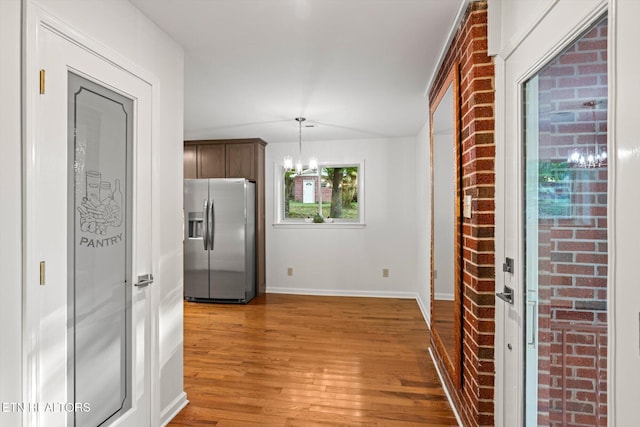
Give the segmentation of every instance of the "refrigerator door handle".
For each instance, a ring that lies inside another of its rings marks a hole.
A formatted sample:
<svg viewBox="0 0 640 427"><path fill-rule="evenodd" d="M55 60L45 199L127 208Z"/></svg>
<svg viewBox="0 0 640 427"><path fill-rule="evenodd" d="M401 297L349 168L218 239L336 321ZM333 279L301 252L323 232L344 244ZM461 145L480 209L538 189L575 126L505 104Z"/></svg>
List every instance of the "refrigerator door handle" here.
<svg viewBox="0 0 640 427"><path fill-rule="evenodd" d="M202 233L203 238L204 250L206 251L208 248L208 220L207 222L208 214L208 201L209 200L205 199L203 205L203 217L202 215L203 221L203 235Z"/></svg>
<svg viewBox="0 0 640 427"><path fill-rule="evenodd" d="M210 208L209 217L211 221L209 225L209 245L211 250L214 250L215 242L215 230L216 226L215 209L215 203L213 198L212 197L210 204Z"/></svg>

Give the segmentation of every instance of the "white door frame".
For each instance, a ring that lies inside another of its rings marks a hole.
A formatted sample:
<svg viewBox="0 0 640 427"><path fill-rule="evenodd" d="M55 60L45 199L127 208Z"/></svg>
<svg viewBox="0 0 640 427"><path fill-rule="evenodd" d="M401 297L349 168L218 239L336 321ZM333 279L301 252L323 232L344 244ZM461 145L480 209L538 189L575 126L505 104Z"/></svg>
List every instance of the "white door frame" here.
<svg viewBox="0 0 640 427"><path fill-rule="evenodd" d="M39 176L37 166L30 160L34 157L37 138L41 137L37 131L38 122L37 117L39 75L38 62L39 35L43 28L49 29L102 61L131 75L148 84L151 88L151 148L153 144L153 135L159 135L158 105L159 93L159 81L154 74L129 61L91 37L81 33L32 0L25 0L24 5L23 46L23 107L24 111L23 130L23 184L22 188L24 220L23 227L24 244L23 253L23 375L23 403L37 402L36 378L39 361L39 344L36 332L40 321L36 307L40 306L38 262L39 258L35 250L37 238L34 234L36 219L33 206L37 197L36 177ZM148 297L151 318L149 327L150 333L150 425L159 425L160 403L159 383L158 296L150 287ZM33 413L23 412L23 426L37 425L37 418ZM160 270L151 244L150 263L153 270ZM153 226L149 230L153 234Z"/></svg>
<svg viewBox="0 0 640 427"><path fill-rule="evenodd" d="M640 29L636 18L640 15L640 3L636 0L611 0L610 23L612 27L609 54L610 97L609 108L611 125L609 129L610 151L615 154L608 159L615 162L615 169L608 179L615 191L609 191L609 204L613 221L609 221L609 232L611 236L610 255L609 281L616 284L610 288L609 311L609 344L611 349L608 367L610 378L608 390L616 399L609 399L609 421L611 426L634 426L638 424L638 391L640 383L639 323L640 301L640 289L638 285L637 262L637 245L640 238L640 233L636 225L640 200L637 196L637 186L640 179L640 145L637 134L637 104L640 97L640 85L637 78L637 72L640 62L637 52ZM614 294L620 296L614 299Z"/></svg>
<svg viewBox="0 0 640 427"><path fill-rule="evenodd" d="M496 298L495 323L495 425L505 427L522 424L524 417L524 317L523 273L525 262L523 248L523 228L521 175L522 167L522 85L606 11L609 5L607 0L594 0L579 2L551 0L533 25L502 46L507 46L495 58L495 68L496 104L495 108L496 152L496 229L495 233L496 249L496 292L502 292L505 285L514 290L514 305L510 306ZM613 426L613 410L614 394L613 379L614 347L612 342L614 323L610 315L608 327L608 384L609 424ZM612 230L614 214L612 199L615 190L612 176L616 160L609 160L609 235L613 237ZM614 43L615 22L609 14L609 76L614 76L615 59L611 47ZM609 279L608 309L611 314L615 299L611 277L615 263L615 253L609 249ZM505 257L515 258L515 274L503 273L502 267ZM615 153L615 144L609 134L609 151ZM612 84L610 84L608 97L612 100ZM506 350L509 343L513 350Z"/></svg>

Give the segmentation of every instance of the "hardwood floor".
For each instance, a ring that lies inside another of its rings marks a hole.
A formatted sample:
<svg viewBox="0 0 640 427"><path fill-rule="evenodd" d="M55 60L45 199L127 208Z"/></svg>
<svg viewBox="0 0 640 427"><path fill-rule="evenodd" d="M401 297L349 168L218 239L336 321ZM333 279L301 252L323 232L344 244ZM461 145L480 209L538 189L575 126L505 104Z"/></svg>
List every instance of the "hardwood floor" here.
<svg viewBox="0 0 640 427"><path fill-rule="evenodd" d="M457 425L428 353L429 333L415 300L309 296L267 294L244 306L197 303L185 303L185 388L190 404L171 422L169 426L217 426L221 427L250 426L444 426Z"/></svg>
<svg viewBox="0 0 640 427"><path fill-rule="evenodd" d="M433 306L432 315L433 322L432 326L436 331L449 355L453 355L456 350L454 329L455 325L454 321L455 309L455 302L446 300L433 300Z"/></svg>

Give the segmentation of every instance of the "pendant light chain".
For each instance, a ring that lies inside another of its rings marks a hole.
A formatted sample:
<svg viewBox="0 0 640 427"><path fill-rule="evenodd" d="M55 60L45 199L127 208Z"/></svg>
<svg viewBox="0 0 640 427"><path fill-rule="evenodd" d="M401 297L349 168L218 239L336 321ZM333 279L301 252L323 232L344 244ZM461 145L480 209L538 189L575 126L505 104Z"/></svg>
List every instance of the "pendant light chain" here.
<svg viewBox="0 0 640 427"><path fill-rule="evenodd" d="M295 119L299 122L299 157L301 157L301 140L302 136L301 131L302 127L302 123L305 119L306 118L299 117Z"/></svg>
<svg viewBox="0 0 640 427"><path fill-rule="evenodd" d="M299 148L298 159L296 163L295 170L296 168L296 174L301 174L303 170L302 157L301 153L302 135L302 122L306 120L304 117L298 117L294 120L298 121L299 125Z"/></svg>

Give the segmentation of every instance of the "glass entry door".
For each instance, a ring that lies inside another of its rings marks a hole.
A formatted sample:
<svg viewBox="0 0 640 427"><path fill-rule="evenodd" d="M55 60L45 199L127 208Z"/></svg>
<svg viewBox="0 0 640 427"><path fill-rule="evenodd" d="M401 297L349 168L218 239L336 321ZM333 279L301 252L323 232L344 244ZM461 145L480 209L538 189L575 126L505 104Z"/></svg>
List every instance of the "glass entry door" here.
<svg viewBox="0 0 640 427"><path fill-rule="evenodd" d="M70 425L95 426L108 424L131 406L132 320L132 250L131 246L133 101L123 96L73 73L68 72L68 134L70 174L69 181L69 229L74 235L69 239L68 312L69 395L76 405L87 405L87 409L70 412Z"/></svg>
<svg viewBox="0 0 640 427"><path fill-rule="evenodd" d="M525 295L525 380L526 384L525 407L526 426L607 426L607 267L608 263L607 154L607 19L603 18L524 84L524 173L523 177L524 213Z"/></svg>

